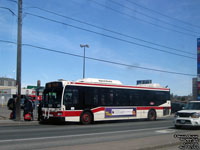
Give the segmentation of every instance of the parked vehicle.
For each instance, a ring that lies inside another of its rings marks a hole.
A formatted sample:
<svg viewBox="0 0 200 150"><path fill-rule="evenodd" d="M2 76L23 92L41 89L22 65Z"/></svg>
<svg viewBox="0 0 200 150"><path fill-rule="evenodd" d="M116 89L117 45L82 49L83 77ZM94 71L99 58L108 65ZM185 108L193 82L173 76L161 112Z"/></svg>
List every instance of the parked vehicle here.
<svg viewBox="0 0 200 150"><path fill-rule="evenodd" d="M180 128L184 126L199 126L200 128L200 101L192 101L188 103L183 110L179 111L175 113L174 122L174 124L176 128Z"/></svg>

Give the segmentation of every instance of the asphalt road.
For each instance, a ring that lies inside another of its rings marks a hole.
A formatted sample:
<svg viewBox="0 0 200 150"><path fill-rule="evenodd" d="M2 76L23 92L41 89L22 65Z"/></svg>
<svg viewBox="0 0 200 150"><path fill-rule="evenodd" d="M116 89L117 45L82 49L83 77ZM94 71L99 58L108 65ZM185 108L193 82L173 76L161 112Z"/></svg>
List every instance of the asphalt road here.
<svg viewBox="0 0 200 150"><path fill-rule="evenodd" d="M72 123L55 125L51 124L28 126L4 127L0 127L0 149L12 150L43 149L57 149L55 150L64 149L88 149L102 149L123 149L120 146L124 145L124 149L138 149L148 147L149 144L152 144L151 147L156 143L163 142L170 140L174 141L173 136L175 134L187 134L188 130L177 130L173 128L172 118L165 118L154 121L146 121L142 120L126 121L99 122L91 125L83 125ZM196 130L195 133L200 131Z"/></svg>

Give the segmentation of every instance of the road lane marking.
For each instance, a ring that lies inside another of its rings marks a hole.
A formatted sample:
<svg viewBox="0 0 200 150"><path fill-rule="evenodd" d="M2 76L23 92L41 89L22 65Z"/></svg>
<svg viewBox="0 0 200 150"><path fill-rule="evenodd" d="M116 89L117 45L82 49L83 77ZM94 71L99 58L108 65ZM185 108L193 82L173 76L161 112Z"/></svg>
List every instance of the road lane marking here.
<svg viewBox="0 0 200 150"><path fill-rule="evenodd" d="M11 142L27 141L40 140L52 139L65 138L81 137L84 136L82 137L87 136L95 136L97 135L112 134L124 133L131 132L148 131L149 130L158 130L170 128L172 126L167 126L167 127L151 128L142 129L128 130L118 131L106 132L96 133L80 134L72 135L56 136L45 137L31 138L15 139L4 140L0 140L0 143Z"/></svg>
<svg viewBox="0 0 200 150"><path fill-rule="evenodd" d="M169 129L165 130L158 130L154 132L166 134L169 133L174 133L176 131L173 129Z"/></svg>

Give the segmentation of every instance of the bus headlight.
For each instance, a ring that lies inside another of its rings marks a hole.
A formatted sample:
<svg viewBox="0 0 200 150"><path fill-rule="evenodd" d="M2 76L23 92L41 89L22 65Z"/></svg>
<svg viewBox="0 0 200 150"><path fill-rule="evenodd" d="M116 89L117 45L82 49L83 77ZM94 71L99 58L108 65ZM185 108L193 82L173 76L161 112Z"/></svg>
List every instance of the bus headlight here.
<svg viewBox="0 0 200 150"><path fill-rule="evenodd" d="M200 117L200 113L193 113L191 117L194 118L199 118Z"/></svg>
<svg viewBox="0 0 200 150"><path fill-rule="evenodd" d="M58 116L62 116L62 112L58 112L57 115Z"/></svg>

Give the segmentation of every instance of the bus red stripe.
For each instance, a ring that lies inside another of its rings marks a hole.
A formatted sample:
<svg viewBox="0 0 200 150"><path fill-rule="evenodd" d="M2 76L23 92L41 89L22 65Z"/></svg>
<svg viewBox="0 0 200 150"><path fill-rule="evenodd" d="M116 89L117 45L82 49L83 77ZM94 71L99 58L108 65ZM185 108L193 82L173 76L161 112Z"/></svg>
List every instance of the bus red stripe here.
<svg viewBox="0 0 200 150"><path fill-rule="evenodd" d="M103 107L98 107L100 108L96 108L91 111L94 113L101 111L104 111L106 109Z"/></svg>
<svg viewBox="0 0 200 150"><path fill-rule="evenodd" d="M137 110L151 110L149 109L161 110L165 108L167 108L171 109L171 107L154 107L148 106L150 107L137 107Z"/></svg>
<svg viewBox="0 0 200 150"><path fill-rule="evenodd" d="M121 85L116 85L102 84L98 84L84 83L75 82L71 82L71 84L81 85L85 85L98 86L114 87L124 88L128 88L141 89L147 89L151 90L149 89L154 90L160 90L169 91L169 88L160 88L146 87L131 86Z"/></svg>
<svg viewBox="0 0 200 150"><path fill-rule="evenodd" d="M62 116L67 117L80 116L82 112L82 110L78 111L60 111L58 112L62 112ZM100 108L96 108L91 111L94 113L101 111L104 111L106 109L103 107L98 107ZM51 112L51 114L55 115L56 113Z"/></svg>
<svg viewBox="0 0 200 150"><path fill-rule="evenodd" d="M62 113L64 114L61 116L67 116L65 117L74 116L80 116L82 112L83 111L63 111Z"/></svg>

